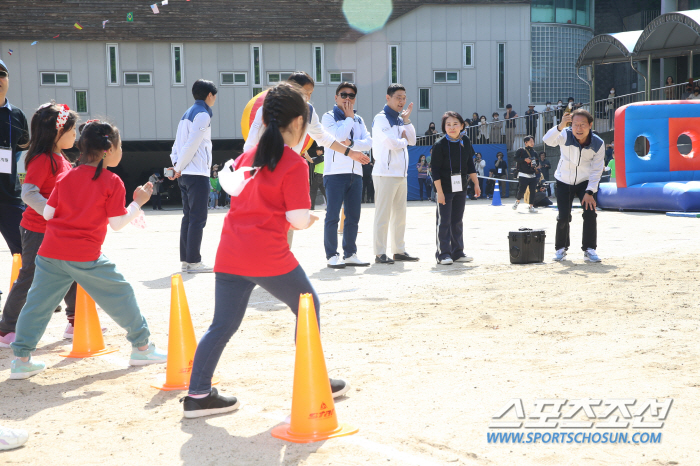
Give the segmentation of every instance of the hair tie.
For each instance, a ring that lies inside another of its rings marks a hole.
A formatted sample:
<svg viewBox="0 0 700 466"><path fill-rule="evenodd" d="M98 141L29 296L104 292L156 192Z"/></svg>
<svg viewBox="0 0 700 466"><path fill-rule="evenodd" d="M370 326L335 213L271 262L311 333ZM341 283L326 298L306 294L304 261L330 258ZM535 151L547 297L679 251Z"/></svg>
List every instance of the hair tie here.
<svg viewBox="0 0 700 466"><path fill-rule="evenodd" d="M100 121L97 119L93 119L91 120L86 121L85 125L87 126L88 125L92 123L95 123Z"/></svg>
<svg viewBox="0 0 700 466"><path fill-rule="evenodd" d="M59 130L63 128L69 116L70 112L70 108L65 104L58 104L59 109L59 114L56 121L56 129Z"/></svg>

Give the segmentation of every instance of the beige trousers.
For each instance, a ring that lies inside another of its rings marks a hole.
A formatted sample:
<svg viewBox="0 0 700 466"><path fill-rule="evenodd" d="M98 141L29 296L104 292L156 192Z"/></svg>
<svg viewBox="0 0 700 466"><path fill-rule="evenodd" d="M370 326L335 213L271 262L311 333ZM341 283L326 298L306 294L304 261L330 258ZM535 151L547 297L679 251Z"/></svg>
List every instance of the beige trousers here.
<svg viewBox="0 0 700 466"><path fill-rule="evenodd" d="M390 224L392 232L391 238L392 254L397 254L406 252L404 237L406 222L407 194L407 179L403 177L372 176L375 190L374 244L374 253L378 256L387 253L387 237Z"/></svg>

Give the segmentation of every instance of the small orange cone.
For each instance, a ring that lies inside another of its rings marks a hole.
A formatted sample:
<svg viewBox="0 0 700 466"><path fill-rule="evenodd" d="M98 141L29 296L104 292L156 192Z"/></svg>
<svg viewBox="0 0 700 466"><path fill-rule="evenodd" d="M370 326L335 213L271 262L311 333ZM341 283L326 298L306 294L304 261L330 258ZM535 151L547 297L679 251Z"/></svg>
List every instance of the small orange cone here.
<svg viewBox="0 0 700 466"><path fill-rule="evenodd" d="M166 369L165 380L151 386L165 391L186 390L189 386L195 352L197 345L188 304L181 275L177 273L171 277L171 307L168 343L168 356ZM212 384L218 383L218 379L213 379Z"/></svg>
<svg viewBox="0 0 700 466"><path fill-rule="evenodd" d="M11 276L11 281L10 285L9 290L11 290L15 281L17 280L20 270L22 266L22 259L20 254L14 254L13 256Z"/></svg>
<svg viewBox="0 0 700 466"><path fill-rule="evenodd" d="M360 429L344 424L338 423L321 343L317 320L312 295L302 293L300 300L297 329L296 352L291 422L274 428L271 433L274 437L297 443L309 443L357 433Z"/></svg>
<svg viewBox="0 0 700 466"><path fill-rule="evenodd" d="M59 354L63 357L74 358L82 358L93 357L115 352L119 349L115 348L106 348L99 319L97 314L95 302L85 291L79 284L77 287L73 343L72 352L65 354Z"/></svg>

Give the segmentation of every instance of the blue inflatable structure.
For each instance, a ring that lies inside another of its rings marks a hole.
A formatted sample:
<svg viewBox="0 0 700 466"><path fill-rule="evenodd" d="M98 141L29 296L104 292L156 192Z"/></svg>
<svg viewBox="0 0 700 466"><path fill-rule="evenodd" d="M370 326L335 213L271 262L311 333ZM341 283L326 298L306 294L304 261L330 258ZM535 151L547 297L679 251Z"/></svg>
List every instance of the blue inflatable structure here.
<svg viewBox="0 0 700 466"><path fill-rule="evenodd" d="M615 116L615 144L616 182L600 184L597 201L599 206L605 209L637 210L673 212L700 211L700 101L660 101L636 103L624 106L618 109ZM638 156L634 149L638 136L645 136L649 143L648 155ZM678 136L686 134L692 142L692 150L687 154L681 154L677 145Z"/></svg>

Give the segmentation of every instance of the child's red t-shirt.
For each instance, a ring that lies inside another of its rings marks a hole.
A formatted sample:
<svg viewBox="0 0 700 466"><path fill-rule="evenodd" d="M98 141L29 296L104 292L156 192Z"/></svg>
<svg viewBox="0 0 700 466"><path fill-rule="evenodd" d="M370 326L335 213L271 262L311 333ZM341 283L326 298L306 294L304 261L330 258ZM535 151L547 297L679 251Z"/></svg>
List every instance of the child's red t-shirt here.
<svg viewBox="0 0 700 466"><path fill-rule="evenodd" d="M298 266L298 262L290 250L287 240L287 235L290 225L286 218L286 212L301 209L309 209L311 205L309 193L309 175L307 162L286 145L284 152L274 171L264 167L245 187L238 197L232 197L230 209L225 219L220 242L217 253L214 271L244 276L261 277L282 275L290 272ZM257 146L242 154L236 161L235 168L252 166Z"/></svg>
<svg viewBox="0 0 700 466"><path fill-rule="evenodd" d="M69 261L88 262L97 260L101 253L101 248L107 232L108 219L128 214L125 205L125 188L121 179L113 173L104 169L96 180L92 180L97 168L86 165L81 165L66 172L58 179L47 204L56 209L53 218L47 222L46 233L38 254L43 257Z"/></svg>
<svg viewBox="0 0 700 466"><path fill-rule="evenodd" d="M27 166L27 172L23 183L33 184L38 187L40 193L44 198L48 199L54 188L58 176L71 169L71 165L62 155L56 154L40 154L31 161ZM46 220L31 207L27 205L20 225L27 230L38 233L44 233L46 229ZM52 159L55 161L54 165L57 169L55 175L52 171Z"/></svg>

